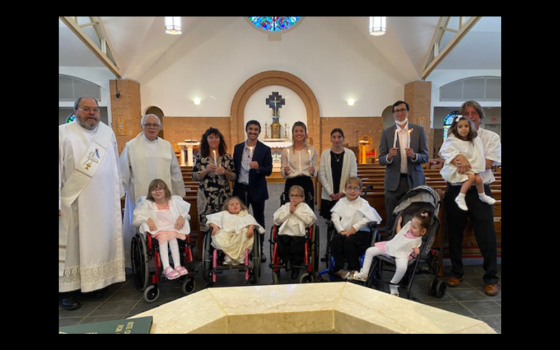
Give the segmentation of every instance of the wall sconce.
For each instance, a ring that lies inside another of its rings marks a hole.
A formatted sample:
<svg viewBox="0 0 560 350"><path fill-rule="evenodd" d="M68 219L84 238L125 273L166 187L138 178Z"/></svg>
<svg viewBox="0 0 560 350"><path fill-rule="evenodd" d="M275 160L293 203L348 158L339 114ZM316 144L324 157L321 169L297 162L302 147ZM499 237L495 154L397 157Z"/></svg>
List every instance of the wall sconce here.
<svg viewBox="0 0 560 350"><path fill-rule="evenodd" d="M181 18L179 17L165 17L165 33L173 35L179 35L182 33L181 28Z"/></svg>
<svg viewBox="0 0 560 350"><path fill-rule="evenodd" d="M370 35L378 36L383 35L385 34L386 30L386 17L370 17L369 26L369 31Z"/></svg>
<svg viewBox="0 0 560 350"><path fill-rule="evenodd" d="M353 106L355 104L355 100L351 98L347 100L347 104L350 106Z"/></svg>
<svg viewBox="0 0 560 350"><path fill-rule="evenodd" d="M201 99L199 98L194 98L193 101L195 105L200 105L201 101Z"/></svg>

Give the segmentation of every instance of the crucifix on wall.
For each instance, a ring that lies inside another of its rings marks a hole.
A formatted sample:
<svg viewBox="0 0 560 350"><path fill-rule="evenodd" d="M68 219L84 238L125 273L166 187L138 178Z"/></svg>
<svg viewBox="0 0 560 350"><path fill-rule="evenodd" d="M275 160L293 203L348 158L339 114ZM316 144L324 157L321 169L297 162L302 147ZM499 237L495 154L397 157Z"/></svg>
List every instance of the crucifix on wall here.
<svg viewBox="0 0 560 350"><path fill-rule="evenodd" d="M272 110L273 122L271 125L271 130L272 138L280 139L280 130L281 126L279 122L279 109L285 104L285 100L278 92L274 92L266 99L266 103Z"/></svg>

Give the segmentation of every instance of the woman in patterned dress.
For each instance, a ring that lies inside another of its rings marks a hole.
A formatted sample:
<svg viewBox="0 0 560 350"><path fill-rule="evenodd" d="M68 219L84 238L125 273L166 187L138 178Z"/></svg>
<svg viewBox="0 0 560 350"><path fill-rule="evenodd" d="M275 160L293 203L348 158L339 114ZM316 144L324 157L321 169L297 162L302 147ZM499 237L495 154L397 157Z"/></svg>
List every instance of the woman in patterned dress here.
<svg viewBox="0 0 560 350"><path fill-rule="evenodd" d="M218 129L210 127L203 135L201 140L199 153L195 156L192 179L199 182L199 188L197 196L197 205L199 216L201 231L208 231L206 215L219 212L223 204L231 195L231 191L229 181L235 180L236 176L232 156L226 152L227 148L223 136Z"/></svg>

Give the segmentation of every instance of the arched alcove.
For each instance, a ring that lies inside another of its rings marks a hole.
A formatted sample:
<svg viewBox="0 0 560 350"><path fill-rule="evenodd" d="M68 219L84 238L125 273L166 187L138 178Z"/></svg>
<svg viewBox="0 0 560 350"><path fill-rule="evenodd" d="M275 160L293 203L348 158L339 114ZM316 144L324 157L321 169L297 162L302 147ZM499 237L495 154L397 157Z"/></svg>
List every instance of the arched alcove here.
<svg viewBox="0 0 560 350"><path fill-rule="evenodd" d="M249 99L255 92L264 87L272 85L279 85L290 89L296 93L302 100L306 109L308 134L317 150L322 149L320 143L320 131L321 125L318 101L308 85L296 76L286 72L280 71L266 71L255 75L242 84L233 98L231 109L231 136L232 144L236 144L245 140L244 121L244 117L245 107Z"/></svg>

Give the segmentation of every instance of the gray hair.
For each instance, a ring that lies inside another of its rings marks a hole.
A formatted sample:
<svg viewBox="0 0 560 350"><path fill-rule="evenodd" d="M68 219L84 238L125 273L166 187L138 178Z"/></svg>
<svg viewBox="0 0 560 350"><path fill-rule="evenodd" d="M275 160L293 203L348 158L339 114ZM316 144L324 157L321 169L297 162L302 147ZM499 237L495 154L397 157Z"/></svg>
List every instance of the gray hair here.
<svg viewBox="0 0 560 350"><path fill-rule="evenodd" d="M148 115L144 115L141 119L141 125L143 126L145 122L145 119L150 116L157 118L158 122L158 123L161 127L161 121L159 117L157 115L153 114L146 114Z"/></svg>
<svg viewBox="0 0 560 350"><path fill-rule="evenodd" d="M97 99L94 98L89 96L81 96L83 97L79 97L74 103L74 110L77 110L79 107L79 103L80 103L82 99L87 98L91 99L95 101L98 107L99 107L99 103L98 103Z"/></svg>

